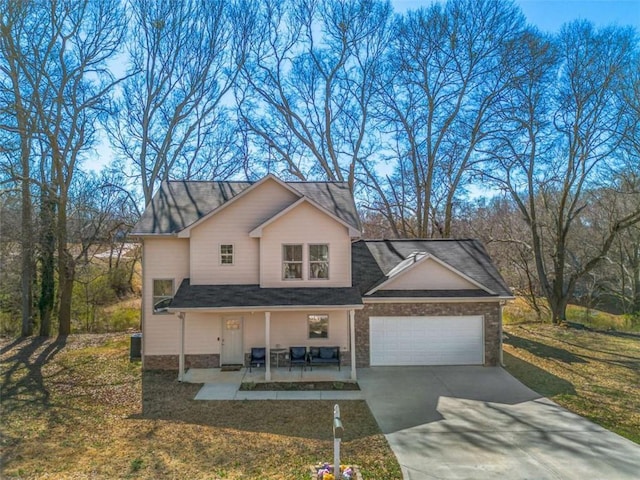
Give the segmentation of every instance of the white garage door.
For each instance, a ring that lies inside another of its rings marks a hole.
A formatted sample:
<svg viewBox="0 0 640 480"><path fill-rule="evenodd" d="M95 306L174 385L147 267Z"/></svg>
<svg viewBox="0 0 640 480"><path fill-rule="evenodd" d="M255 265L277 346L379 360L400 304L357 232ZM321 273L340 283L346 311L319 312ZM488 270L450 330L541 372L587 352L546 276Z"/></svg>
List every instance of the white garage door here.
<svg viewBox="0 0 640 480"><path fill-rule="evenodd" d="M370 366L421 365L462 365L483 364L483 316L474 316L441 317L370 317Z"/></svg>

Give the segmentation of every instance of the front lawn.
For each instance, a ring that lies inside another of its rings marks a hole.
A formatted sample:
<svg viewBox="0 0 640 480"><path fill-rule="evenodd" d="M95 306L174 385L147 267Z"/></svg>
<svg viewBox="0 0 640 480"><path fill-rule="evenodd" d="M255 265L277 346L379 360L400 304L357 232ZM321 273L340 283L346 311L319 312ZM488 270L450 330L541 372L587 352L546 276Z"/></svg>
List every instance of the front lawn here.
<svg viewBox="0 0 640 480"><path fill-rule="evenodd" d="M128 478L251 479L310 478L308 466L333 459L331 423L334 401L244 401L210 402L192 400L201 385L177 383L174 373L148 372L141 376L139 363L130 363L128 357L129 337L121 334L77 335L55 340L35 338L2 342L2 478ZM402 479L398 464L364 401L339 402L345 429L342 451L343 463L359 464L365 478Z"/></svg>
<svg viewBox="0 0 640 480"><path fill-rule="evenodd" d="M507 370L532 389L568 409L640 444L640 337L620 334L586 331L540 323L505 325L504 359Z"/></svg>

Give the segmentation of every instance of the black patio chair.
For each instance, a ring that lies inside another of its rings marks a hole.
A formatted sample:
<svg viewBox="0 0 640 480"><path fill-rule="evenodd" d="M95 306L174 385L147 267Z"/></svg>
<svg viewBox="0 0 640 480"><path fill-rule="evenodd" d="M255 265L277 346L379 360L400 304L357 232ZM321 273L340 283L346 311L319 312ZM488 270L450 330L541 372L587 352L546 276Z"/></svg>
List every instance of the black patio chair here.
<svg viewBox="0 0 640 480"><path fill-rule="evenodd" d="M306 347L290 347L289 352L290 363L289 367L289 371L291 371L291 367L295 365L300 365L304 371L307 363L307 351Z"/></svg>
<svg viewBox="0 0 640 480"><path fill-rule="evenodd" d="M249 369L250 373L253 366L258 367L265 365L266 348L262 347L253 347L251 349L250 358Z"/></svg>

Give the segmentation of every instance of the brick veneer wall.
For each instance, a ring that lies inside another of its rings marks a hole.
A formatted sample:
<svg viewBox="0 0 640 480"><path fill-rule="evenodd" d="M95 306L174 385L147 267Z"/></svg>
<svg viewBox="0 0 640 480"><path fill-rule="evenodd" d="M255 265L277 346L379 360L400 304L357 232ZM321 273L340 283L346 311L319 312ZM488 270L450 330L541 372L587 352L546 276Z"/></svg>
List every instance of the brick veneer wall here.
<svg viewBox="0 0 640 480"><path fill-rule="evenodd" d="M178 370L179 362L179 355L144 355L144 369L151 370ZM219 354L185 354L185 368L216 368L220 366Z"/></svg>
<svg viewBox="0 0 640 480"><path fill-rule="evenodd" d="M370 350L369 317L374 316L451 316L484 315L484 347L485 353L484 366L494 366L499 364L500 358L501 310L499 302L487 303L477 303L369 303L361 310L357 310L355 314L356 361L356 367L370 367Z"/></svg>

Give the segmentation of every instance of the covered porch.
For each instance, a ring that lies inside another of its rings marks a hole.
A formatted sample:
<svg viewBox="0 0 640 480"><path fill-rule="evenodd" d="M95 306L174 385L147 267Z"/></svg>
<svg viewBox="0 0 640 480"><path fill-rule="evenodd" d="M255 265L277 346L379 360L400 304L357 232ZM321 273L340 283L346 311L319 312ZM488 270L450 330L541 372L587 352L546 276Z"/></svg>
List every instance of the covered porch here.
<svg viewBox="0 0 640 480"><path fill-rule="evenodd" d="M187 382L210 383L206 379L233 372L233 367L243 374L244 382L303 382L326 381L356 381L355 310L364 308L358 290L352 287L336 288L262 288L257 285L192 285L183 282L172 302L169 311L175 313L179 323L178 360L178 380ZM339 352L340 365L293 365L290 370L289 347L303 347L309 352L331 348ZM220 361L212 366L227 368L186 369L185 358L195 353L216 356ZM263 361L249 369L252 349L262 349L264 353ZM210 346L209 351L193 352L193 345L203 348L205 344ZM205 336L209 342L202 341Z"/></svg>

